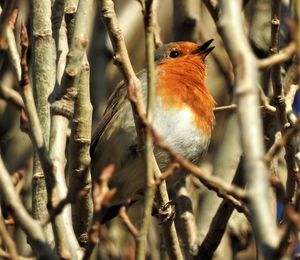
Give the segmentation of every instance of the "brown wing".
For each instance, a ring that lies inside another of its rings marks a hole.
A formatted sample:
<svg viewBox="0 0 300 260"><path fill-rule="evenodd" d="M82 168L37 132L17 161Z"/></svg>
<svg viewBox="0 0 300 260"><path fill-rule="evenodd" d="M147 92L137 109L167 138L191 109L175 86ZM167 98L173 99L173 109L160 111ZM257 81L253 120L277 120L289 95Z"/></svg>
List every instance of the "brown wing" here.
<svg viewBox="0 0 300 260"><path fill-rule="evenodd" d="M90 149L90 154L92 158L97 145L98 141L107 125L116 113L120 108L127 97L127 90L126 86L122 80L117 86L113 92L108 100L108 104L106 109L105 110L102 118L92 136L91 144ZM137 77L141 79L142 78L146 78L145 73L146 73L145 69L144 69L137 73ZM142 89L144 84L142 82Z"/></svg>
<svg viewBox="0 0 300 260"><path fill-rule="evenodd" d="M90 150L90 154L92 158L94 153L94 152L96 148L98 141L106 127L110 121L119 109L122 104L126 98L127 96L127 90L125 85L123 81L122 80L117 86L113 92L108 100L108 104L105 110L102 118L92 136Z"/></svg>

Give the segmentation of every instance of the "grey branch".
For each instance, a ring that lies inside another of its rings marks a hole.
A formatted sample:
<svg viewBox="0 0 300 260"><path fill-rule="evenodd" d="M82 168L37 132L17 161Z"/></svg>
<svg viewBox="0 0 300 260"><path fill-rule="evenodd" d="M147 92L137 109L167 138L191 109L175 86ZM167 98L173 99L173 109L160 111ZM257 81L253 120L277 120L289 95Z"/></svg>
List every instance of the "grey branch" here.
<svg viewBox="0 0 300 260"><path fill-rule="evenodd" d="M256 85L257 73L257 68L255 59L244 31L242 18L241 16L242 10L241 1L237 0L228 1L222 0L220 2L221 16L219 22L219 26L223 29L224 35L223 39L227 50L234 66L236 78L237 111L240 124L242 145L245 157L245 177L248 183L249 197L249 208L252 219L254 232L264 256L267 259L274 257L275 250L279 243L279 236L274 217L272 213L268 197L268 174L266 166L263 161L264 151L262 128L262 124L260 114L258 107L259 101L259 96Z"/></svg>

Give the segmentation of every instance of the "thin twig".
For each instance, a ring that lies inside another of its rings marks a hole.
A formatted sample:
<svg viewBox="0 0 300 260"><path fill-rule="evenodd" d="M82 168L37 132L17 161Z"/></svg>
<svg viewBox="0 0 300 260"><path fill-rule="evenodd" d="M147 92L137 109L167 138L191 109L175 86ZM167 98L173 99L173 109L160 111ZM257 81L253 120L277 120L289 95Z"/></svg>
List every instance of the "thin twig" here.
<svg viewBox="0 0 300 260"><path fill-rule="evenodd" d="M258 60L257 63L259 69L264 69L268 68L277 64L283 63L290 60L296 52L296 44L295 42L291 42L288 46L280 50L280 52L272 54L272 55L264 59Z"/></svg>
<svg viewBox="0 0 300 260"><path fill-rule="evenodd" d="M229 104L231 105L219 106L214 108L214 112L217 113L221 112L234 111L237 109L237 105L235 104ZM276 108L271 105L268 103L264 103L264 105L259 106L259 108L269 113L274 114L276 112Z"/></svg>
<svg viewBox="0 0 300 260"><path fill-rule="evenodd" d="M139 232L138 230L131 221L126 211L126 207L124 206L122 206L119 211L119 215L121 219L130 233L132 234L132 236L136 238L137 237Z"/></svg>
<svg viewBox="0 0 300 260"><path fill-rule="evenodd" d="M294 125L282 134L277 136L277 138L275 138L275 141L267 153L265 157L265 161L268 163L270 163L273 158L277 155L278 155L281 150L286 144L287 143L291 142L292 138L297 135L300 131L300 121L298 118L297 122L294 123Z"/></svg>
<svg viewBox="0 0 300 260"><path fill-rule="evenodd" d="M169 177L174 174L174 172L181 166L176 162L172 162L164 172L157 178L155 180L156 185L158 185L158 186Z"/></svg>
<svg viewBox="0 0 300 260"><path fill-rule="evenodd" d="M272 100L277 110L277 115L282 128L283 129L287 128L289 125L286 118L285 109L285 105L284 94L281 82L281 66L278 62L277 64L273 65L271 71L271 76L273 88L273 98ZM280 25L280 21L279 19L281 7L281 0L272 0L272 10L271 33L271 45L270 52L273 54L279 54L279 43Z"/></svg>
<svg viewBox="0 0 300 260"><path fill-rule="evenodd" d="M116 193L116 189L109 190L108 183L114 171L114 165L109 165L103 169L99 176L98 180L94 183L93 188L93 195L92 193L94 208L94 213L92 223L88 235L89 239L83 259L84 260L88 260L95 246L99 241L99 235L101 218L103 211L104 213Z"/></svg>
<svg viewBox="0 0 300 260"><path fill-rule="evenodd" d="M15 242L14 241L11 237L8 231L2 218L0 218L0 236L3 242L6 246L9 253L9 255L10 259L15 260L19 259L17 251Z"/></svg>
<svg viewBox="0 0 300 260"><path fill-rule="evenodd" d="M233 205L224 199L218 208L218 209L210 225L209 230L199 248L199 251L196 259L211 259L221 240L225 231L228 221L231 216L234 209ZM242 188L245 184L242 177L242 160L240 160L240 164L236 171L235 176L231 184L237 185Z"/></svg>
<svg viewBox="0 0 300 260"><path fill-rule="evenodd" d="M136 90L136 94L138 97L138 101L145 112L144 107L142 100L141 84L139 80L136 76L130 61L128 53L122 33L118 23L117 17L114 8L114 4L112 0L100 0L100 5L102 17L104 23L106 27L110 37L115 53L114 58L114 62L118 67L125 81L126 85L132 84ZM141 122L134 109L134 106L132 106L135 124L137 134L138 146L141 150L142 149L144 141Z"/></svg>
<svg viewBox="0 0 300 260"><path fill-rule="evenodd" d="M145 151L146 181L145 185L146 189L144 199L144 203L142 223L139 232L138 236L136 238L137 243L136 258L139 260L145 259L146 255L146 251L147 235L150 222L151 215L155 193L154 190L154 169L152 161L153 157L153 142L151 132L146 128L145 135ZM153 112L156 89L156 75L154 59L154 54L153 13L153 0L146 0L145 3L144 15L144 19L146 50L147 74L147 84L148 88L147 95L147 106L146 113L147 121L151 123L153 120Z"/></svg>

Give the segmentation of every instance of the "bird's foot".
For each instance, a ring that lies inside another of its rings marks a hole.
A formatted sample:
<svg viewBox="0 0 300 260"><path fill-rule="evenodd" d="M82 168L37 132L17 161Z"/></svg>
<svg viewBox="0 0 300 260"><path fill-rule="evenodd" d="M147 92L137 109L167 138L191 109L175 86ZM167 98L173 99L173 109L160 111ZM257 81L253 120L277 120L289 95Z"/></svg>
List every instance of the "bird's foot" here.
<svg viewBox="0 0 300 260"><path fill-rule="evenodd" d="M160 222L160 224L165 223L169 221L173 221L175 218L176 214L176 210L175 203L172 201L170 201L160 207L159 209L158 207L157 217L159 218Z"/></svg>

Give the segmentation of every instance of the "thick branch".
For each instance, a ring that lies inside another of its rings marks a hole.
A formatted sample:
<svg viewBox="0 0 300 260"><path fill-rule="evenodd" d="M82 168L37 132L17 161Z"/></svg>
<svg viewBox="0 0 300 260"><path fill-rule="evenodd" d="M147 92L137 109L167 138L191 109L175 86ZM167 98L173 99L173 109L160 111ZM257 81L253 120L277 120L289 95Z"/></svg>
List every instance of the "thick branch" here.
<svg viewBox="0 0 300 260"><path fill-rule="evenodd" d="M220 7L222 15L218 25L223 28L225 46L233 63L236 77L236 90L238 109L238 115L240 123L242 144L245 158L245 177L249 186L249 207L251 216L253 220L253 226L256 237L266 259L274 257L275 250L278 246L279 240L278 232L268 199L268 179L267 168L263 161L264 152L262 126L260 112L258 108L259 100L258 92L256 86L257 71L256 62L245 34L241 14L241 1L237 0L228 1L220 0Z"/></svg>
<svg viewBox="0 0 300 260"><path fill-rule="evenodd" d="M82 62L85 55L89 37L87 28L88 28L90 19L94 6L94 0L90 0L86 1L80 1L78 7L73 35L70 48L67 56L67 60L61 91L56 98L57 99L51 106L52 115L51 124L50 151L50 155L55 166L55 177L57 181L57 194L51 197L52 206L56 207L61 199L67 197L67 188L65 178L65 155L67 135L67 131L70 119L73 115L74 105L74 101L77 94L77 86L79 79L78 75L80 75ZM62 215L57 216L55 220L60 228L59 232L62 239L62 245L70 250L72 259L81 255L81 251L72 226L71 211L70 204L63 209Z"/></svg>
<svg viewBox="0 0 300 260"><path fill-rule="evenodd" d="M89 64L85 56L79 79L78 88L78 94L75 101L74 118L73 117L71 138L69 146L69 174L70 180L68 196L76 202L72 207L72 214L73 224L76 235L81 243L84 244L87 242L87 234L92 216L91 183L91 176L89 168L90 162L90 155L89 150L91 139L92 109L90 102L89 87L90 71ZM85 192L83 196L78 196L78 193L84 189Z"/></svg>
<svg viewBox="0 0 300 260"><path fill-rule="evenodd" d="M32 87L35 94L35 102L39 119L43 133L45 145L48 149L49 144L50 128L50 105L48 101L49 95L53 91L55 83L56 66L55 61L56 61L55 44L52 37L51 10L51 1L47 0L31 0L30 3L32 10L32 24L31 28L32 42L31 46L32 56ZM35 219L40 220L44 218L47 213L47 192L44 174L48 174L48 172L43 172L38 156L35 151L33 166L32 189L33 194L32 199L32 214ZM46 237L49 243L53 243L54 238L51 226L49 225L44 228L44 230L47 235Z"/></svg>

